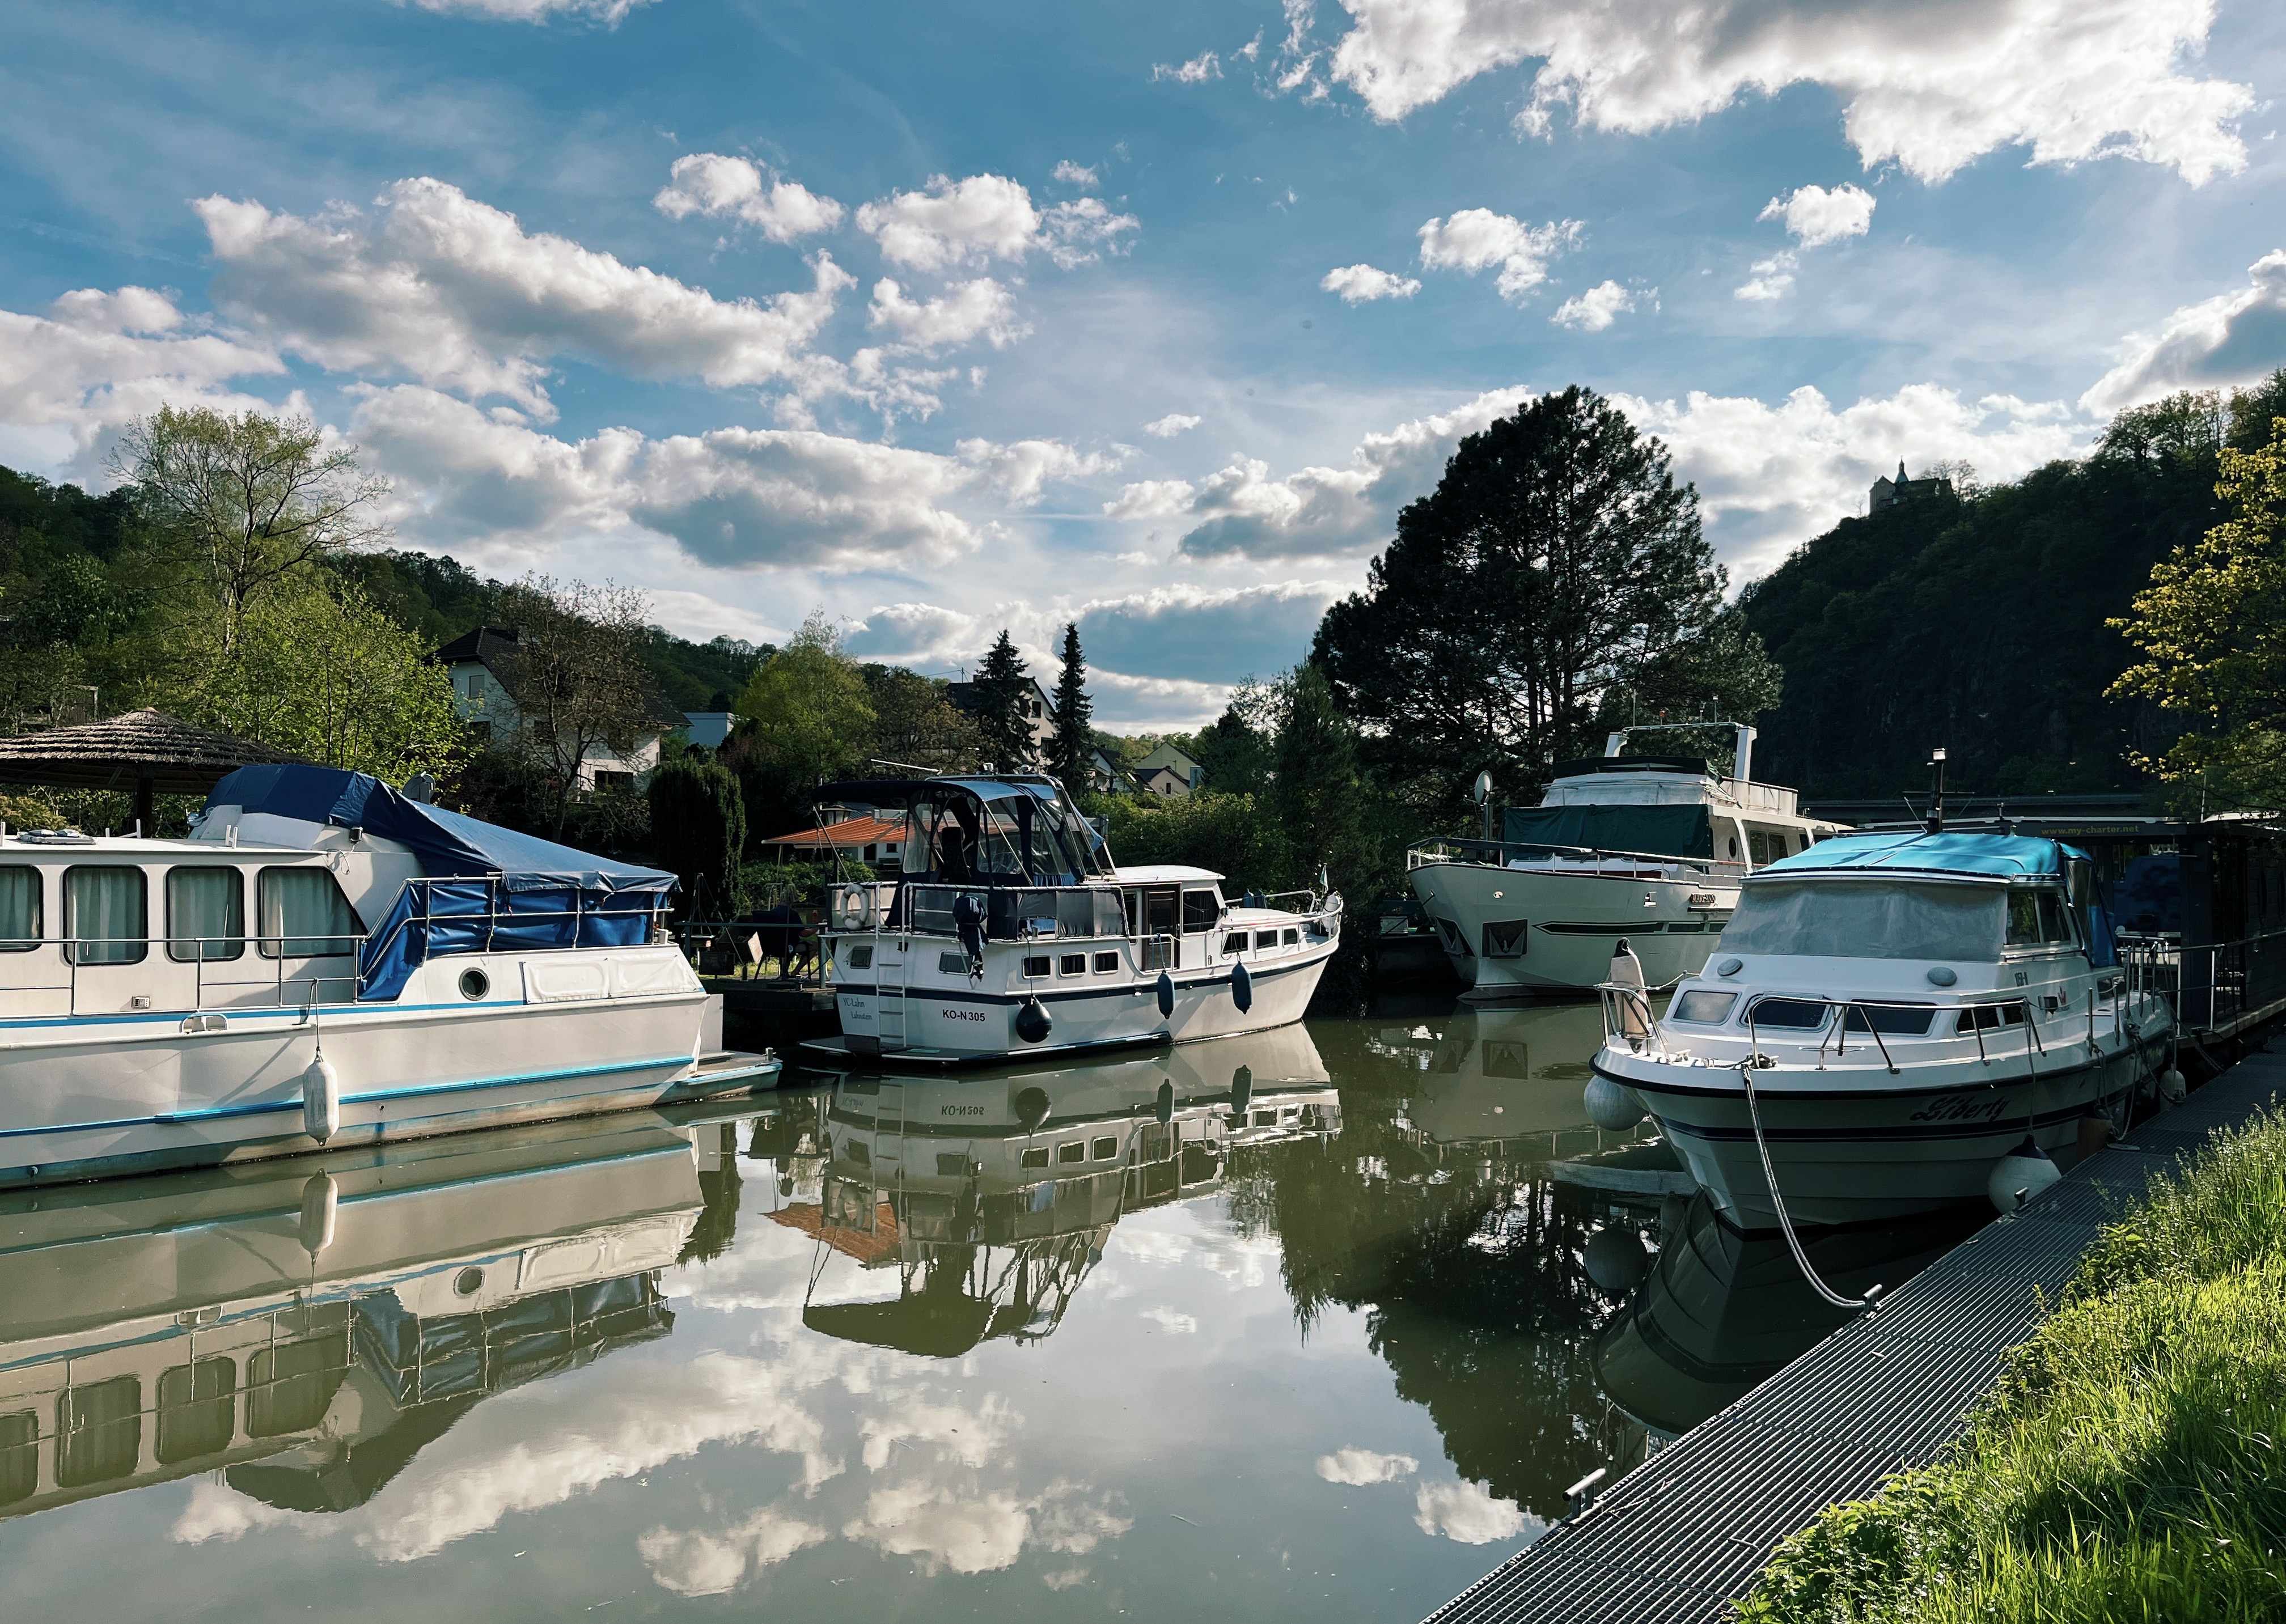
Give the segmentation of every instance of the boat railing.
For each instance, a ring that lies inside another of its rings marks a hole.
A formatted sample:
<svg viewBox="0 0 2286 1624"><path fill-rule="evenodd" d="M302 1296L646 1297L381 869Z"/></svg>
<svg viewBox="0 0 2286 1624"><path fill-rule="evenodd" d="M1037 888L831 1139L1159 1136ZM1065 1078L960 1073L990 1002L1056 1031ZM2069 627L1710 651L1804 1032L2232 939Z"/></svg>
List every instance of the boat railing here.
<svg viewBox="0 0 2286 1624"><path fill-rule="evenodd" d="M2073 1013L2061 997L2035 1008L2035 994L2014 993L1995 997L1963 997L1943 1004L1924 1000L1894 1000L1781 991L1750 998L1744 1013L1750 1061L1759 1069L1771 1068L1780 1062L1762 1051L1756 1009L1766 997L1795 1005L1817 1005L1822 1010L1816 1026L1792 1025L1779 1029L1817 1036L1814 1068L1824 1069L1829 1051L1837 1061L1846 1059L1848 1040L1853 1033L1870 1039L1891 1076L1899 1072L1886 1039L1940 1038L1974 1035L1981 1064L2000 1058L1986 1042L1985 1032L2020 1025L2026 1030L2026 1052L2043 1056L2047 1052L2041 1021L2069 1018ZM2108 1004L2114 1039L2131 1037L2155 1012L2170 1008L2142 961L2132 961L2123 953L2121 964L2099 974L2099 983L2085 989L2086 1042L2095 1047L2103 1017L2098 1007L2099 997ZM1607 982L1598 984L1606 1043L1616 1037L1636 1051L1662 1060L1675 1060L1644 988L1627 983ZM1873 1013L1892 1010L1928 1018L1919 1030L1883 1031ZM1953 1030L1943 1031L1943 1015L1954 1013ZM1988 1009L1997 1012L1989 1021L1979 1013Z"/></svg>
<svg viewBox="0 0 2286 1624"><path fill-rule="evenodd" d="M2229 1036L2286 1005L2286 931L2271 931L2215 944L2183 945L2156 941L2137 945L2154 958L2156 974L2175 975L2180 1005L2187 1027L2211 1036Z"/></svg>
<svg viewBox="0 0 2286 1624"><path fill-rule="evenodd" d="M1439 837L1414 844L1407 852L1407 871L1434 863L1462 861L1498 867L1508 865L1517 854L1543 855L1560 860L1575 860L1602 867L1614 862L1633 865L1648 863L1664 869L1680 869L1712 879L1738 879L1753 871L1752 863L1732 860L1539 842L1490 840L1462 837Z"/></svg>
<svg viewBox="0 0 2286 1624"><path fill-rule="evenodd" d="M338 975L288 974L289 963L306 969L310 960L355 958L366 939L365 933L296 933L272 934L248 934L154 936L75 936L0 941L0 950L26 950L35 947L58 946L67 976L45 987L17 980L13 990L66 992L75 1011L79 1008L81 968L98 970L142 964L156 950L192 971L191 1013L206 1011L210 990L230 989L240 1000L248 989L268 986L274 1007L295 1007L327 1000L324 986L338 982L353 997L359 979L354 968ZM272 966L269 974L250 977L221 967L242 965L249 948ZM147 1001L168 996L162 986L136 996L146 1001L134 1007L165 1013L182 1013L172 998L161 1009Z"/></svg>

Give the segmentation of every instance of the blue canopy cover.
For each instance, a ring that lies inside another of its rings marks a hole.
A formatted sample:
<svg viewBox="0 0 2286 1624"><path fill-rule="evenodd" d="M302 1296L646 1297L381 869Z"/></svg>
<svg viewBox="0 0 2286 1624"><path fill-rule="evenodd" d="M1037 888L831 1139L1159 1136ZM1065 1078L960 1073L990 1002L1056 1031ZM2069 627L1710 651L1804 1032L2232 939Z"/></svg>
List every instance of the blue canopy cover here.
<svg viewBox="0 0 2286 1624"><path fill-rule="evenodd" d="M644 944L650 940L650 919L677 885L672 874L586 853L406 798L372 776L311 766L266 765L240 768L222 780L207 799L208 809L222 806L338 827L353 827L410 847L420 862L425 879L406 886L359 950L360 1001L387 1001L400 994L414 968L432 954Z"/></svg>

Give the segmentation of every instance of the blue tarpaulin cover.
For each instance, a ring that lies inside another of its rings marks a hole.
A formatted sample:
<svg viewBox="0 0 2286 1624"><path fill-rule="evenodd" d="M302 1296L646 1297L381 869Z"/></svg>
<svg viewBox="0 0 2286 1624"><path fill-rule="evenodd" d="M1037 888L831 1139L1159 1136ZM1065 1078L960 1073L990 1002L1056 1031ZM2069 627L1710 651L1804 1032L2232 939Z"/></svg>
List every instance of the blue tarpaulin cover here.
<svg viewBox="0 0 2286 1624"><path fill-rule="evenodd" d="M369 775L300 764L241 767L223 779L207 799L207 808L223 807L363 831L403 844L414 853L429 882L407 886L360 950L359 999L392 1000L428 955L505 950L642 945L650 940L651 917L677 883L670 873L598 856L408 799Z"/></svg>
<svg viewBox="0 0 2286 1624"><path fill-rule="evenodd" d="M1841 836L1819 841L1804 851L1774 862L1757 872L1756 878L1832 869L1911 871L2006 877L2061 873L2063 856L2085 857L2084 854L2048 839L1965 832Z"/></svg>

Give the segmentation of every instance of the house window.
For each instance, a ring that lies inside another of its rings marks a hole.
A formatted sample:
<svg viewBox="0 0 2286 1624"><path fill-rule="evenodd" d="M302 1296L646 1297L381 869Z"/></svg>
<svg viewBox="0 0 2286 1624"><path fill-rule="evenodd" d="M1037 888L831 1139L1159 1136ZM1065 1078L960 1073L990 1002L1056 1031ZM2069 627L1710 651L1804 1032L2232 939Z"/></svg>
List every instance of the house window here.
<svg viewBox="0 0 2286 1624"><path fill-rule="evenodd" d="M632 771L597 769L593 773L594 787L599 792L627 791L633 789L635 776Z"/></svg>
<svg viewBox="0 0 2286 1624"><path fill-rule="evenodd" d="M27 866L0 867L0 951L27 951L38 945L43 931L42 883L39 870Z"/></svg>
<svg viewBox="0 0 2286 1624"><path fill-rule="evenodd" d="M329 871L312 867L264 867L257 878L260 953L265 958L298 958L347 955L353 952L364 929Z"/></svg>
<svg viewBox="0 0 2286 1624"><path fill-rule="evenodd" d="M144 872L140 868L123 866L81 866L66 871L66 935L73 940L69 950L74 963L91 965L139 963L147 954L147 899Z"/></svg>
<svg viewBox="0 0 2286 1624"><path fill-rule="evenodd" d="M176 962L226 961L241 958L244 950L243 882L241 873L234 866L177 867L169 871L166 881L168 956Z"/></svg>

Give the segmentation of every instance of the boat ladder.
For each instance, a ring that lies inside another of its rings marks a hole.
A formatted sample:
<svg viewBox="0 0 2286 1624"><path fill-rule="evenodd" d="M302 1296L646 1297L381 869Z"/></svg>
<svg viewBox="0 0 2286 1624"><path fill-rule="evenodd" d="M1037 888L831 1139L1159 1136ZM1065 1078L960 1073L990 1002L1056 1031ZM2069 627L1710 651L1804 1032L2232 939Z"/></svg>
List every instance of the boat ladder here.
<svg viewBox="0 0 2286 1624"><path fill-rule="evenodd" d="M910 1048L906 1005L909 974L906 960L912 950L910 942L885 937L877 921L873 934L874 952L876 1030L882 1052ZM895 957L884 957L886 949Z"/></svg>

